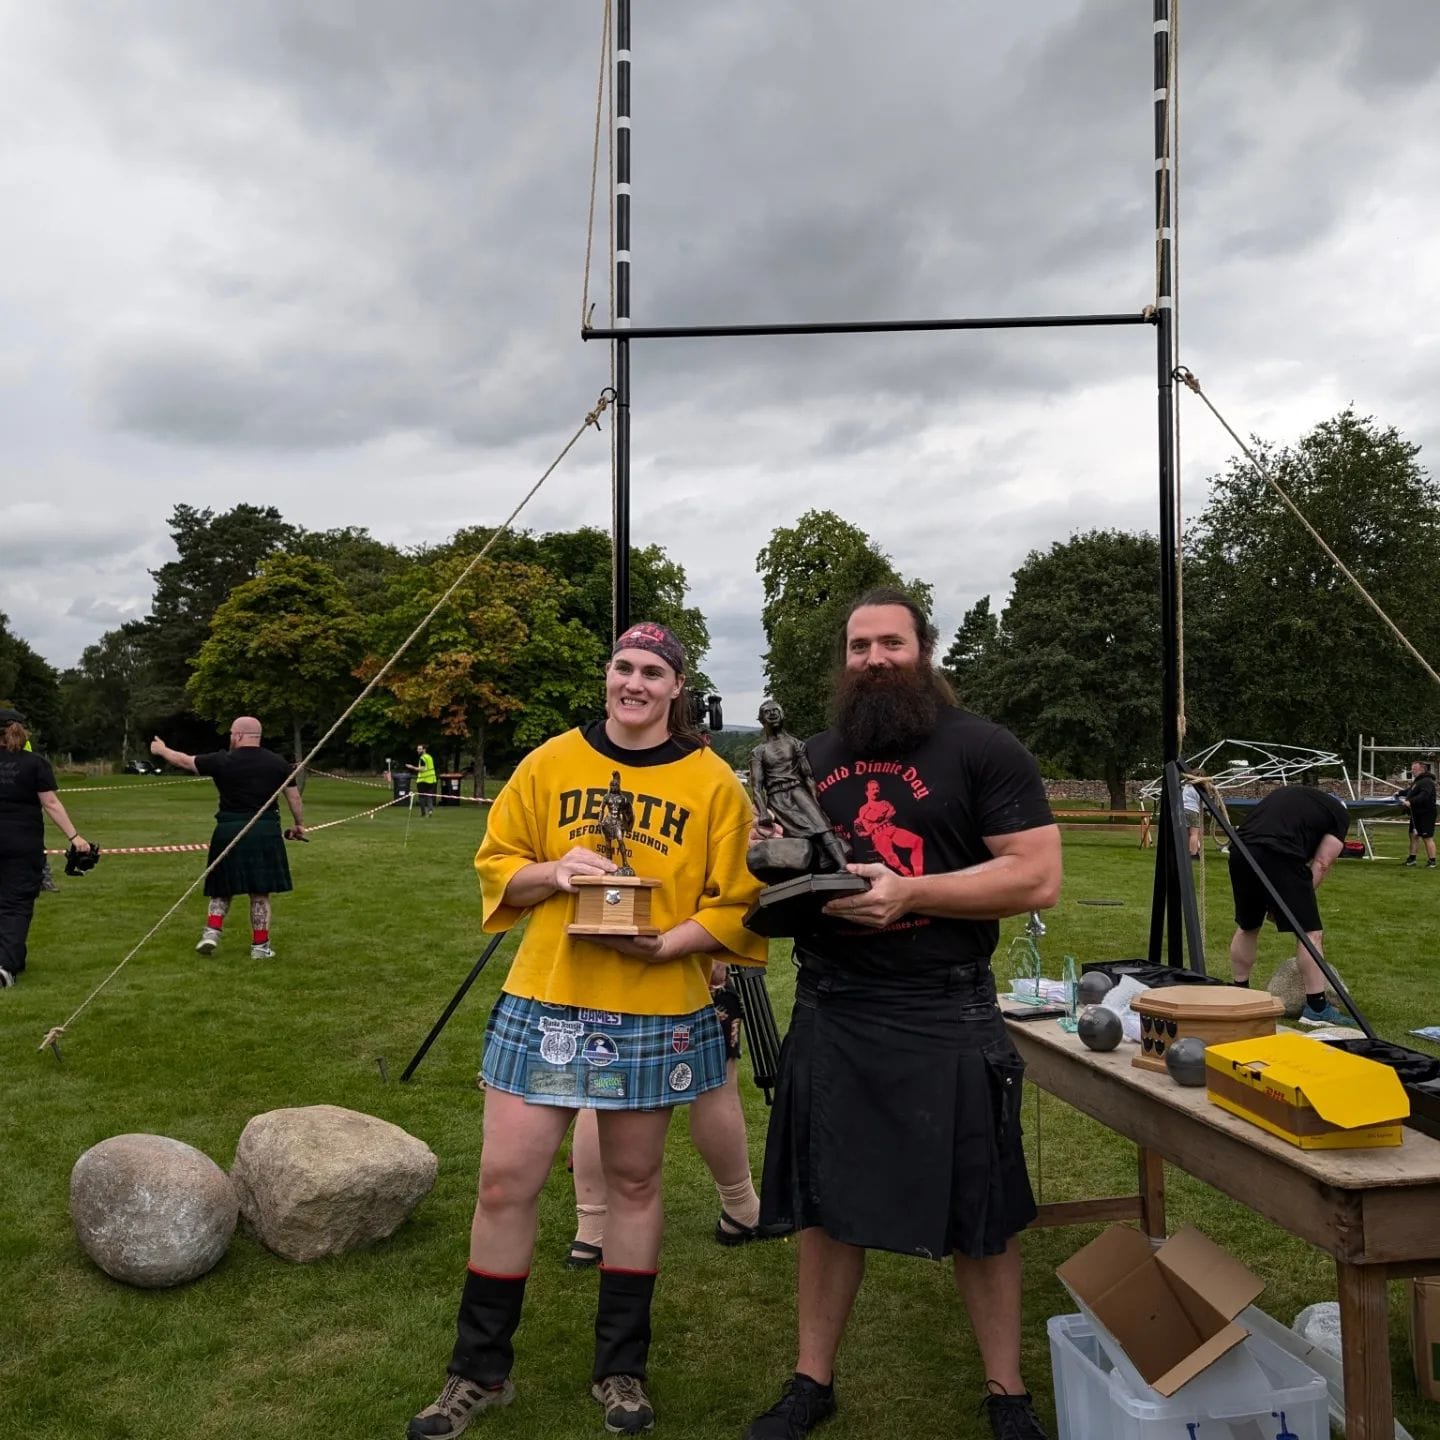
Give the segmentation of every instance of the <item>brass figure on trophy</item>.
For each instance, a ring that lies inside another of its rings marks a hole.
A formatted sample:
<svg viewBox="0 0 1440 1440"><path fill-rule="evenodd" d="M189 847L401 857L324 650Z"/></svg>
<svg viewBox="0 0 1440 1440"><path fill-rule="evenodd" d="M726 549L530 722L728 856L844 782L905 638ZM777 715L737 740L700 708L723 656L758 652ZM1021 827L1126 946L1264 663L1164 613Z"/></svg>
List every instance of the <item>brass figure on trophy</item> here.
<svg viewBox="0 0 1440 1440"><path fill-rule="evenodd" d="M757 815L757 829L767 837L752 844L747 854L747 866L757 878L770 882L744 920L749 929L770 937L803 934L817 927L820 908L829 900L869 889L869 882L847 872L851 849L835 832L820 803L803 743L784 728L783 708L769 698L762 703L758 715L765 736L752 753L749 766L750 788Z"/></svg>
<svg viewBox="0 0 1440 1440"><path fill-rule="evenodd" d="M630 849L626 839L634 824L633 800L621 787L619 771L613 771L609 787L601 798L599 826L601 840L598 851L618 867L613 874L575 876L572 881L577 891L575 919L566 929L571 936L656 936L661 932L650 920L651 890L659 886L660 880L637 876L630 864Z"/></svg>

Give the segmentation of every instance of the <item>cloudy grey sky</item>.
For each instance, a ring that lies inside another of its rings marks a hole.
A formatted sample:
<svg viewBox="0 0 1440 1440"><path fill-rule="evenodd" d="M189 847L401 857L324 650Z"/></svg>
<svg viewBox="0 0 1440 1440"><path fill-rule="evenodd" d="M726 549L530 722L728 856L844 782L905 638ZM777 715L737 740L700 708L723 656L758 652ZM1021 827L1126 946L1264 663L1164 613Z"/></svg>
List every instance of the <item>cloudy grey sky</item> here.
<svg viewBox="0 0 1440 1440"><path fill-rule="evenodd" d="M272 504L306 527L360 525L404 545L503 517L569 435L609 377L607 348L577 339L600 10L598 0L347 0L0 2L0 415L0 610L50 661L63 666L118 620L145 612L172 505ZM1149 0L1057 0L1021 7L967 0L730 0L725 6L634 0L634 317L641 323L1137 310L1154 298ZM1141 329L634 344L634 540L661 543L684 564L715 639L708 666L737 722L752 713L761 687L757 552L775 526L825 506L866 529L906 574L933 582L942 633L983 593L1001 600L1027 551L1091 526L1154 526L1154 335ZM1439 388L1440 8L1427 0L1210 0L1181 12L1181 354L1239 429L1289 440L1351 400L1431 448ZM608 445L589 435L523 516L532 529L608 523ZM1193 401L1182 416L1187 510L1228 454L1224 437Z"/></svg>

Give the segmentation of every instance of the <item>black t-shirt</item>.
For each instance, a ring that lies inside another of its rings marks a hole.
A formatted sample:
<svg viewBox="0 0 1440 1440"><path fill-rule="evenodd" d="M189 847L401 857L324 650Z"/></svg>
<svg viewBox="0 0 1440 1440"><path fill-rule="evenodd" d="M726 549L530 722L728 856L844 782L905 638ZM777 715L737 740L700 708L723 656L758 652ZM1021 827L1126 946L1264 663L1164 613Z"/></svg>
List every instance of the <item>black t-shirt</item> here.
<svg viewBox="0 0 1440 1440"><path fill-rule="evenodd" d="M597 720L584 727L582 734L588 744L607 759L635 767L657 766L671 763L693 753L699 746L698 742L670 735L658 745L639 749L628 749L618 745L610 739L603 720Z"/></svg>
<svg viewBox="0 0 1440 1440"><path fill-rule="evenodd" d="M0 854L15 855L29 854L44 847L44 820L38 797L42 793L56 790L56 782L50 763L45 757L28 751L12 752L0 750Z"/></svg>
<svg viewBox="0 0 1440 1440"><path fill-rule="evenodd" d="M278 810L278 804L265 805L289 774L292 767L278 754L259 746L245 746L233 750L197 755L195 761L197 774L213 778L219 792L220 811L251 815L264 808Z"/></svg>
<svg viewBox="0 0 1440 1440"><path fill-rule="evenodd" d="M1322 839L1328 834L1344 841L1351 820L1343 802L1326 792L1310 786L1283 786L1264 796L1239 829L1246 845L1254 845L1307 862L1312 859Z"/></svg>
<svg viewBox="0 0 1440 1440"><path fill-rule="evenodd" d="M836 832L851 843L855 863L882 863L901 874L932 874L961 870L993 858L983 839L1054 824L1036 762L1007 730L975 714L957 708L943 710L935 732L903 760L855 757L836 730L828 730L806 742L806 749L822 805ZM815 952L826 966L877 976L910 976L972 961L988 961L998 942L999 922L906 915L881 931L823 920L823 929L799 941L799 950Z"/></svg>
<svg viewBox="0 0 1440 1440"><path fill-rule="evenodd" d="M1414 778L1409 786L1399 794L1410 801L1411 816L1418 814L1423 816L1433 814L1437 808L1437 787L1435 777L1427 772Z"/></svg>

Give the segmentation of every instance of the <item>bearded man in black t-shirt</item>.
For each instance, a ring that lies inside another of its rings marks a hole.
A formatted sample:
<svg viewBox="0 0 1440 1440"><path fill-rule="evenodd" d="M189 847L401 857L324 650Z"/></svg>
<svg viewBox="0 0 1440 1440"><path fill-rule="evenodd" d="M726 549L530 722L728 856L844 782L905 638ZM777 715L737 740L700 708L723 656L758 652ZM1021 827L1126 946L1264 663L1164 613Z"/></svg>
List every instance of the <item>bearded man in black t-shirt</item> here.
<svg viewBox="0 0 1440 1440"><path fill-rule="evenodd" d="M262 728L258 719L244 715L231 722L228 750L192 756L173 750L157 737L151 741L150 752L177 767L214 780L220 798L207 862L213 866L205 880L208 909L206 925L195 948L202 955L212 954L219 944L231 901L236 894L247 894L250 901L251 959L271 959L275 954L269 942L272 894L291 891L292 884L275 795L282 790L294 822L293 833L303 839L303 802L289 765L281 756L261 746Z"/></svg>
<svg viewBox="0 0 1440 1440"><path fill-rule="evenodd" d="M1024 1066L1000 1019L990 967L1002 918L1055 904L1062 879L1060 842L1035 762L1008 731L960 708L932 663L935 633L923 611L905 593L885 588L862 597L846 620L844 668L836 685L834 726L806 744L820 801L837 833L855 848L851 871L871 881L867 892L829 902L814 932L796 938L797 1002L784 1046L765 1159L761 1224L799 1230L798 1362L779 1402L750 1425L746 1440L797 1440L834 1412L833 1364L870 1248L953 1260L956 1281L972 1321L986 1371L990 1424L1009 1440L1044 1440L1020 1373L1020 1260L1016 1236L1037 1215L1021 1148L1019 1107Z"/></svg>

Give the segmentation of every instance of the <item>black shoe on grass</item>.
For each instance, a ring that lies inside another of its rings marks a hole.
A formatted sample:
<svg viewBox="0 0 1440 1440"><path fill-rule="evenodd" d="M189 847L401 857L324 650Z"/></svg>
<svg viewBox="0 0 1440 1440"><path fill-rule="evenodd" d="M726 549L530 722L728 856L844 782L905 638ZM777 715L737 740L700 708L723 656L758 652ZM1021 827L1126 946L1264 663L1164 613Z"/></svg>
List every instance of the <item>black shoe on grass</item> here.
<svg viewBox="0 0 1440 1440"><path fill-rule="evenodd" d="M1049 1440L1035 1413L1031 1396L1028 1391L1010 1395L991 1380L991 1391L980 1404L987 1414L995 1440Z"/></svg>
<svg viewBox="0 0 1440 1440"><path fill-rule="evenodd" d="M780 1399L768 1410L754 1420L745 1432L744 1440L801 1440L813 1429L833 1416L837 1407L833 1384L822 1386L808 1376L797 1372L784 1385Z"/></svg>

